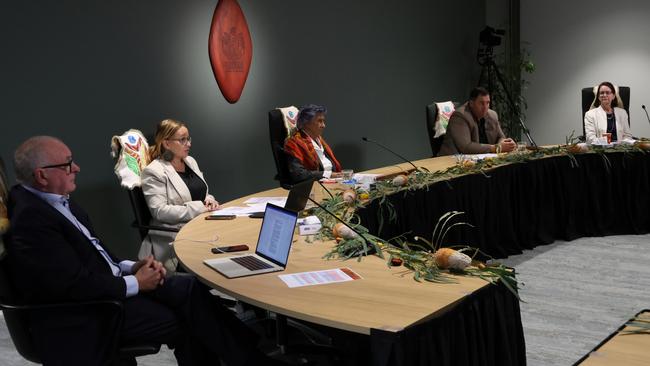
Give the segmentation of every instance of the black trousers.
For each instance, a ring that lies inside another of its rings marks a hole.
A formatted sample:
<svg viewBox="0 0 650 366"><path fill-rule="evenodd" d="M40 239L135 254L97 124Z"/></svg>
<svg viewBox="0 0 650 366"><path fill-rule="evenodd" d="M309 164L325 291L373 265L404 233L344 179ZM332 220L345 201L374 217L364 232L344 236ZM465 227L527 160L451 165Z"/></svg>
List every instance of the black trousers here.
<svg viewBox="0 0 650 366"><path fill-rule="evenodd" d="M245 325L230 311L220 304L219 299L208 293L209 289L193 277L185 275L177 275L166 279L164 285L154 291L137 295L124 301L124 320L121 339L123 344L135 342L150 341L168 345L173 347L179 366L219 364L219 358L229 366L252 364L261 354L256 348L258 336Z"/></svg>
<svg viewBox="0 0 650 366"><path fill-rule="evenodd" d="M95 306L75 308L57 308L43 312L34 312L30 318L31 332L44 366L83 366L106 365L113 356L113 340L116 332L120 333L119 340L122 345L145 343L167 344L173 347L179 366L218 365L221 359L227 366L263 365L265 356L256 348L258 336L244 324L215 297L210 294L208 288L193 277L186 275L177 275L166 279L165 284L154 291L142 293L123 301L123 319L121 329L116 327L119 323L115 313Z"/></svg>

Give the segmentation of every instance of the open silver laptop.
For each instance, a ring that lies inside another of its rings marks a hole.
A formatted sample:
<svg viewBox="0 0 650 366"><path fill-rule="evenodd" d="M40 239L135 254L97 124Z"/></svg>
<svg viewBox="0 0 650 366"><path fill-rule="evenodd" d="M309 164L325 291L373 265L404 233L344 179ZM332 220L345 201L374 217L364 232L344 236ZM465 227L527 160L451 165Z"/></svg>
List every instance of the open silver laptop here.
<svg viewBox="0 0 650 366"><path fill-rule="evenodd" d="M216 270L228 278L234 278L284 270L286 266L293 239L294 231L297 219L297 213L272 204L267 204L264 217L259 235L255 253L204 260L205 264Z"/></svg>

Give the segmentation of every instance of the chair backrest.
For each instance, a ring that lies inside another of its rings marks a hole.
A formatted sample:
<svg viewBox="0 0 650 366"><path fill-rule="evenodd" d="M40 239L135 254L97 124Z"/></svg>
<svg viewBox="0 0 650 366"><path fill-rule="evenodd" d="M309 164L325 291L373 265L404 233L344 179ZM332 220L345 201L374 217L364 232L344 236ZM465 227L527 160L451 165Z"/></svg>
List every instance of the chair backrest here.
<svg viewBox="0 0 650 366"><path fill-rule="evenodd" d="M135 220L132 226L138 229L140 236L143 241L146 236L149 230L145 227L150 224L151 218L151 213L148 206L146 201L141 187L133 187L131 190L127 190L134 215Z"/></svg>
<svg viewBox="0 0 650 366"><path fill-rule="evenodd" d="M270 142L277 173L275 177L283 188L288 189L291 187L291 179L288 167L288 160L285 152L283 146L288 133L282 112L278 109L274 109L268 112L269 124Z"/></svg>
<svg viewBox="0 0 650 366"><path fill-rule="evenodd" d="M427 129L428 135L433 157L436 157L442 145L444 139L445 133L442 131L446 130L446 125L442 126L436 124L438 121L440 112L438 107L438 103L432 103L426 106L426 117ZM455 103L451 104L455 107Z"/></svg>
<svg viewBox="0 0 650 366"><path fill-rule="evenodd" d="M595 87L587 87L582 89L581 94L581 98L582 114L581 123L583 127L583 136L585 136L584 115L585 117L586 112L590 110L596 98L594 90L597 86ZM626 111L629 117L630 115L629 107L630 95L630 87L624 86L618 86L618 95L623 103L623 107ZM628 123L631 123L629 118L628 119Z"/></svg>
<svg viewBox="0 0 650 366"><path fill-rule="evenodd" d="M138 229L141 238L143 241L149 230L148 226L151 219L151 215L143 193L141 187L141 181L140 177L143 169L148 165L149 161L148 150L149 146L146 138L139 130L133 129L126 131L120 136L113 136L111 140L111 154L116 160L114 171L119 180L121 185L127 189L128 194L134 216L134 221L131 226Z"/></svg>
<svg viewBox="0 0 650 366"><path fill-rule="evenodd" d="M12 340L17 351L22 357L32 362L41 363L38 351L37 351L34 340L29 331L29 325L26 311L12 310L12 308L15 304L15 293L3 267L4 261L0 261L0 307L2 309L6 325Z"/></svg>

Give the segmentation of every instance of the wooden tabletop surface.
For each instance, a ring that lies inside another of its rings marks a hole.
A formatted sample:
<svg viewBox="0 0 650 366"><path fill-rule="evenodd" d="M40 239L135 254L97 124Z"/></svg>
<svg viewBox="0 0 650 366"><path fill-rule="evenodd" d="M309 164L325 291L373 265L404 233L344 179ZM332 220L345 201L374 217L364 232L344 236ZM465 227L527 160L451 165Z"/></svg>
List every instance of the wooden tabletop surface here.
<svg viewBox="0 0 650 366"><path fill-rule="evenodd" d="M595 351L590 353L588 357L579 365L584 366L601 366L610 365L608 366L620 365L633 366L650 365L650 334L621 334L619 330L615 336L610 339ZM650 322L650 312L641 312L638 317L646 321ZM626 326L622 331L633 329L635 327Z"/></svg>
<svg viewBox="0 0 650 366"><path fill-rule="evenodd" d="M286 271L233 279L228 279L204 264L203 259L220 257L227 254L212 254L210 249L215 246L246 244L254 251L262 220L245 217L239 217L234 220L203 220L207 214L203 214L185 225L179 233L174 244L174 248L182 266L212 287L243 301L283 315L349 331L365 334L369 334L371 328L397 331L431 318L449 309L464 297L488 284L484 280L457 276L457 284L439 284L415 281L411 273L403 267L388 267L383 259L374 256L366 257L359 261L355 259L345 261L321 259L333 245L333 241L324 242L320 241L307 242L304 237L295 235ZM349 282L294 288L289 288L277 275L338 268L348 267L360 275L363 279ZM426 167L431 170L443 169L454 163L453 156L417 161L416 165ZM226 206L241 205L248 197L286 196L288 191L278 188L257 193L228 202ZM373 173L391 174L410 168L409 164L400 164L366 172Z"/></svg>

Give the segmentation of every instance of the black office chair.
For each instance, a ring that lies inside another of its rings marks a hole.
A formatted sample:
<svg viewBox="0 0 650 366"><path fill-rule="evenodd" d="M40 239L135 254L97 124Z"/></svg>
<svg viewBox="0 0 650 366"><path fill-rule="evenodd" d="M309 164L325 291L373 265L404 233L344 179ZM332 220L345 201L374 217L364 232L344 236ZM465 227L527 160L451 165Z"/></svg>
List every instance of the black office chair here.
<svg viewBox="0 0 650 366"><path fill-rule="evenodd" d="M153 225L150 226L151 214L143 193L141 187L133 187L131 190L127 189L131 205L134 215L134 222L130 225L138 230L142 241L147 235L149 230L154 230L170 232L178 232L180 229Z"/></svg>
<svg viewBox="0 0 650 366"><path fill-rule="evenodd" d="M580 139L584 141L586 133L585 128L584 121L584 117L587 111L591 110L591 106L595 99L594 87L587 87L582 89L581 94L582 117L581 122L583 129L583 134ZM629 117L630 115L629 107L630 95L630 87L624 86L618 86L618 94L623 103L623 107L626 111ZM628 123L631 123L629 118L628 119Z"/></svg>
<svg viewBox="0 0 650 366"><path fill-rule="evenodd" d="M15 293L0 261L0 308L3 312L6 325L18 353L27 360L42 364L43 360L33 337L31 328L29 324L29 317L40 312L50 313L55 310L59 311L67 309L77 312L86 309L92 309L102 313L106 318L106 323L113 327L105 333L111 335L109 347L111 358L111 364L120 365L136 365L135 358L141 356L158 353L160 349L160 344L150 343L119 345L119 332L123 319L122 302L108 300L77 303L59 303L32 305L26 304L18 304L15 300Z"/></svg>
<svg viewBox="0 0 650 366"><path fill-rule="evenodd" d="M274 109L268 112L269 123L270 143L276 167L277 173L274 178L275 180L279 181L281 187L285 189L291 189L293 181L292 182L288 167L288 160L283 147L288 132L285 126L282 112L278 109Z"/></svg>
<svg viewBox="0 0 650 366"><path fill-rule="evenodd" d="M438 108L436 103L432 103L426 106L426 117L427 129L428 135L433 157L436 157L439 152L441 147L444 140L445 134L435 137L435 125L438 119ZM456 106L456 103L453 104Z"/></svg>

